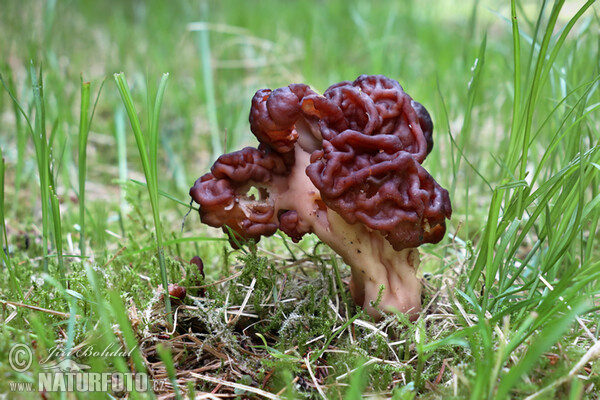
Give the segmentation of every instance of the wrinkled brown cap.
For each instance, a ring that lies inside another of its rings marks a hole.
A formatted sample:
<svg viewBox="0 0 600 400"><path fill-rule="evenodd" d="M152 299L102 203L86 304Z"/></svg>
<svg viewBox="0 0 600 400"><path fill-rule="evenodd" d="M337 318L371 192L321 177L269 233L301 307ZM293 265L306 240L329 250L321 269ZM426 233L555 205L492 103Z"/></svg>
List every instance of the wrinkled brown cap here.
<svg viewBox="0 0 600 400"><path fill-rule="evenodd" d="M322 96L328 100L326 109L309 96L306 100L318 115L321 111L330 115L339 115L338 111L332 112L328 109L337 107L344 115L344 121L337 119L330 125L325 118L321 120L321 129L323 136L323 150L315 151L311 156L311 163L307 168L307 173L313 183L320 191L324 202L351 224L359 222L371 229L380 231L396 250L417 246L423 243L435 243L442 239L445 232L445 219L451 217L451 205L448 192L439 185L421 165L433 146L431 118L423 106L415 102L405 93L397 82L383 76L360 76L356 81L340 83L329 88Z"/></svg>
<svg viewBox="0 0 600 400"><path fill-rule="evenodd" d="M219 157L209 173L198 179L190 191L192 198L199 204L202 221L216 227L228 226L242 238L259 240L261 236L271 236L279 228L296 241L310 231L310 221L304 221L295 210L275 210L273 199L266 194L275 177L287 177L295 163L293 150L303 133L298 124L309 124L319 131L317 150L311 149L310 165L306 168L306 173L321 195L323 202L350 224L359 223L383 234L396 250L437 242L443 238L445 231L445 219L451 216L451 206L448 194L421 165L433 147L433 125L426 109L405 93L398 82L381 75L372 76L362 75L353 82L343 82L333 85L320 96L306 85L296 84L272 91L268 89L259 90L254 96L250 113L251 130L261 143L258 149L248 148ZM253 185L259 188L259 198L248 196L247 192Z"/></svg>
<svg viewBox="0 0 600 400"><path fill-rule="evenodd" d="M317 95L306 84L293 84L286 87L280 88L273 91L269 89L262 89L256 92L252 100L252 104L249 118L251 130L261 143L269 146L279 153L285 153L292 150L298 138L298 133L295 127L296 122L300 116L300 103L301 99L310 94Z"/></svg>
<svg viewBox="0 0 600 400"><path fill-rule="evenodd" d="M304 97L302 106L304 110L320 118L319 124L324 140L330 140L341 133L347 131L354 131L366 136L377 136L387 141L384 137L396 138L398 149L411 153L419 163L423 161L433 146L432 133L433 127L430 116L423 106L413 100L403 90L398 82L381 75L362 75L353 82L343 82L333 85L324 92L323 97L315 94Z"/></svg>
<svg viewBox="0 0 600 400"><path fill-rule="evenodd" d="M213 165L210 173L204 175L198 179L190 190L190 194L194 201L200 205L200 214L202 222L215 227L222 227L227 234L226 225L242 238L259 240L261 236L269 236L274 234L278 227L272 198L267 195L264 188L268 186L275 175L287 175L289 171L289 159L267 148L262 147L258 149L247 147L242 150L220 156ZM246 196L253 187L258 190L258 195Z"/></svg>

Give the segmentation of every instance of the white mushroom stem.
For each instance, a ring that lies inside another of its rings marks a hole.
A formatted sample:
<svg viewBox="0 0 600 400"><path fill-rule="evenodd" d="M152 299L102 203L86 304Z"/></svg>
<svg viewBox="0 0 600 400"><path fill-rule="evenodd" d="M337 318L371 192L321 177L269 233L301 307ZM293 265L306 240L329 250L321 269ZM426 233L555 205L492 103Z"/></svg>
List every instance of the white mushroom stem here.
<svg viewBox="0 0 600 400"><path fill-rule="evenodd" d="M421 310L421 284L416 274L419 262L419 251L413 248L395 251L391 245L379 232L370 230L361 224L349 224L338 214L325 206L318 191L304 171L309 164L310 154L297 145L295 151L295 163L290 175L286 178L281 177L281 182L273 182L275 210L295 210L300 217L321 240L332 248L352 269L352 278L350 286L353 299L371 315L379 318L382 312L398 311L404 313L415 314ZM378 300L382 286L381 298L376 309L373 305Z"/></svg>

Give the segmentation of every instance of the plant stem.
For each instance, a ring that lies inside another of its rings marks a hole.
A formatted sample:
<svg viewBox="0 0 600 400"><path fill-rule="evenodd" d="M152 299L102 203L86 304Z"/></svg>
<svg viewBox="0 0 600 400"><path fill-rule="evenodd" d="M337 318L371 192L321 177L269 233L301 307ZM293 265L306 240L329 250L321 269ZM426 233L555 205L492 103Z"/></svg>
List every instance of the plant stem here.
<svg viewBox="0 0 600 400"><path fill-rule="evenodd" d="M90 82L84 82L81 76L81 98L80 119L78 140L79 148L79 163L78 167L79 189L79 214L80 236L80 251L82 256L86 255L85 236L85 193L87 154L87 144L89 132L89 126L88 115L90 100Z"/></svg>
<svg viewBox="0 0 600 400"><path fill-rule="evenodd" d="M158 259L161 273L161 278L164 291L163 292L168 323L172 323L171 307L170 298L168 294L168 277L164 255L163 243L158 200L157 160L158 156L158 120L164 94L169 75L168 73L163 74L157 93L154 107L151 118L150 135L149 134L150 144L149 154L147 153L146 144L128 85L126 81L124 73L114 74L117 85L128 115L136 141L145 176L154 219Z"/></svg>

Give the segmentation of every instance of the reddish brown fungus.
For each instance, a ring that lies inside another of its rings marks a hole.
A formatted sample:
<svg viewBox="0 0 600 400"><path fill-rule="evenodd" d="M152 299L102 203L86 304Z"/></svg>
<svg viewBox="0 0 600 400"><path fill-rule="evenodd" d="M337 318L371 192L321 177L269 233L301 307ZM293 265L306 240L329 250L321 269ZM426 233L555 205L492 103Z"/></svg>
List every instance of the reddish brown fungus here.
<svg viewBox="0 0 600 400"><path fill-rule="evenodd" d="M427 110L405 93L399 83L384 76L361 76L352 82L334 84L320 96L306 85L296 84L274 90L260 89L251 101L250 128L261 144L256 148L250 147L219 157L208 173L199 178L189 192L193 200L199 204L201 221L215 227L229 227L238 238L259 240L263 236L273 235L279 228L297 242L307 233L314 233L340 255L352 269L351 293L356 303L376 317L383 311L396 310L413 314L419 311L421 286L415 274L419 262L418 245L425 243L438 243L445 235L445 220L451 217L451 204L448 194L421 165L433 147L433 125ZM372 307L382 285L384 289L378 308ZM259 196L249 195L250 188L258 188Z"/></svg>
<svg viewBox="0 0 600 400"><path fill-rule="evenodd" d="M168 287L168 292L170 296L175 297L181 300L185 299L187 293L186 288L176 284L169 284Z"/></svg>
<svg viewBox="0 0 600 400"><path fill-rule="evenodd" d="M203 278L205 277L204 266L203 260L198 256L194 256L190 261L190 264L192 264L196 266L199 273Z"/></svg>

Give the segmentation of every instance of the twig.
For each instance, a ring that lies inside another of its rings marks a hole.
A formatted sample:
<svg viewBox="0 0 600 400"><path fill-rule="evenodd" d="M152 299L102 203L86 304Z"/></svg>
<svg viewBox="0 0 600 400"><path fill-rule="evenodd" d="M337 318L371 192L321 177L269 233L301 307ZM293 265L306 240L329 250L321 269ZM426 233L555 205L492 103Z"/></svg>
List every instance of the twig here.
<svg viewBox="0 0 600 400"><path fill-rule="evenodd" d="M581 369L589 362L600 357L600 340L592 346L573 368L569 372L568 374L560 378L544 388L537 392L527 397L525 400L531 400L536 398L541 395L566 382L574 377L580 369Z"/></svg>
<svg viewBox="0 0 600 400"><path fill-rule="evenodd" d="M121 248L103 265L103 268L107 267L107 266L115 260L122 252L126 250L126 246L125 246Z"/></svg>
<svg viewBox="0 0 600 400"><path fill-rule="evenodd" d="M359 369L357 368L356 368L336 377L336 381L338 381L344 379ZM370 359L364 363L363 363L361 367L364 367L374 363L381 360L377 358L372 358Z"/></svg>
<svg viewBox="0 0 600 400"><path fill-rule="evenodd" d="M362 365L363 367L374 363L380 363L392 366L392 367L397 368L410 364L416 357L416 356L411 359L405 362L397 362L389 360L385 360L380 358L374 357L371 358ZM336 381L342 380L357 370L359 368L356 368L336 377ZM334 353L337 351L329 351L328 352Z"/></svg>
<svg viewBox="0 0 600 400"><path fill-rule="evenodd" d="M60 312L43 308L25 304L10 301L0 300L0 303L29 309L44 312L53 315L59 316L65 318L70 318L71 314L67 313ZM75 317L78 318L82 318L82 316L76 314Z"/></svg>
<svg viewBox="0 0 600 400"><path fill-rule="evenodd" d="M15 311L11 313L4 323L7 324L18 315L18 313L15 308ZM27 300L30 296L33 290L33 286L31 286L28 291L25 295L23 299L23 300ZM13 306L14 308L14 305Z"/></svg>
<svg viewBox="0 0 600 400"><path fill-rule="evenodd" d="M190 371L190 375L196 378L206 381L224 386L242 390L270 399L278 400L281 398L278 396L260 389L245 385L226 381L216 378L191 372Z"/></svg>
<svg viewBox="0 0 600 400"><path fill-rule="evenodd" d="M366 321L358 319L357 319L352 323L355 325L362 326L360 327L366 328L374 332L375 333L377 333L386 338L388 338L388 334L384 332L378 328L374 325Z"/></svg>
<svg viewBox="0 0 600 400"><path fill-rule="evenodd" d="M228 322L228 324L234 325L240 317L242 314L247 304L254 289L254 287L256 283L256 278L253 278L247 293L240 308L235 317Z"/></svg>
<svg viewBox="0 0 600 400"><path fill-rule="evenodd" d="M168 332L168 333L171 337L176 331L177 327L177 321L179 309L182 307L180 306L181 307L177 307L174 313L173 329L172 332Z"/></svg>
<svg viewBox="0 0 600 400"><path fill-rule="evenodd" d="M201 394L196 394L195 396L195 400L205 399L218 400L222 399L223 398L235 397L237 395L229 395L225 396L221 395L217 395L209 393L203 393Z"/></svg>
<svg viewBox="0 0 600 400"><path fill-rule="evenodd" d="M305 345L308 345L322 339L325 339L325 335L321 335L319 336L314 338L306 342Z"/></svg>
<svg viewBox="0 0 600 400"><path fill-rule="evenodd" d="M443 359L441 368L434 382L435 385L439 385L440 384L444 373L447 365L447 359Z"/></svg>
<svg viewBox="0 0 600 400"><path fill-rule="evenodd" d="M286 391L287 387L288 386L284 386L277 394L277 396L279 396L283 394ZM296 384L299 381L299 377L297 375L290 383L290 385Z"/></svg>
<svg viewBox="0 0 600 400"><path fill-rule="evenodd" d="M189 286L190 289L202 289L218 285L225 282L235 279L241 275L243 271L240 271L236 273L227 277L211 283L199 286Z"/></svg>
<svg viewBox="0 0 600 400"><path fill-rule="evenodd" d="M310 366L310 362L308 356L306 356L304 360L309 374L317 390L321 396L324 400L327 400L327 397L318 383L314 374Z"/></svg>
<svg viewBox="0 0 600 400"><path fill-rule="evenodd" d="M459 301L455 300L454 303L457 308L462 316L469 326L470 327L474 326L473 322L471 320L460 303Z"/></svg>

